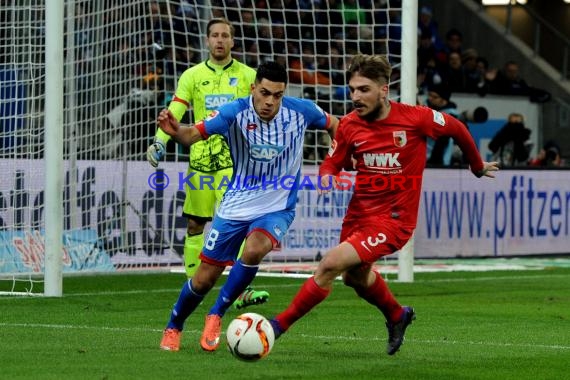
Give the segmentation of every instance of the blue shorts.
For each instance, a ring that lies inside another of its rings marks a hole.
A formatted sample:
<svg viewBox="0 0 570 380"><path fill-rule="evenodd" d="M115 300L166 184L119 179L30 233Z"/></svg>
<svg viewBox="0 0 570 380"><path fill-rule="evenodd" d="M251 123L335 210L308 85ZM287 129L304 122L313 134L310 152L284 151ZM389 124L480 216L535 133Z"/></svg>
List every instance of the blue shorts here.
<svg viewBox="0 0 570 380"><path fill-rule="evenodd" d="M237 258L242 242L254 231L259 231L265 234L272 240L274 247L279 243L286 233L294 218L296 212L289 210L284 210L265 215L250 221L240 221L225 219L218 216L214 217L211 227L207 235L200 257L201 260L213 265L226 266L234 265L233 264Z"/></svg>

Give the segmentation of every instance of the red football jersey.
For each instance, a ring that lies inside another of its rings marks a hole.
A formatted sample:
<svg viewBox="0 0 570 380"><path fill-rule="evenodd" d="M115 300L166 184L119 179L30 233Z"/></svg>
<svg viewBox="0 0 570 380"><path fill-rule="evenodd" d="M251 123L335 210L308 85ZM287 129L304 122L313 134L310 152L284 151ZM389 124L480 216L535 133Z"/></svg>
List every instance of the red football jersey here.
<svg viewBox="0 0 570 380"><path fill-rule="evenodd" d="M483 164L474 141L465 125L451 116L423 106L412 106L392 101L389 115L384 119L370 122L363 119L354 111L342 118L328 154L318 171L320 175L338 175L345 165L353 157L356 161L356 177L343 172L339 178L339 186L345 190L354 184L354 192L347 211L346 218L387 217L399 220L405 226L415 228L420 198L422 178L426 162L426 153L427 137L451 136L462 150L474 174L483 169Z"/></svg>

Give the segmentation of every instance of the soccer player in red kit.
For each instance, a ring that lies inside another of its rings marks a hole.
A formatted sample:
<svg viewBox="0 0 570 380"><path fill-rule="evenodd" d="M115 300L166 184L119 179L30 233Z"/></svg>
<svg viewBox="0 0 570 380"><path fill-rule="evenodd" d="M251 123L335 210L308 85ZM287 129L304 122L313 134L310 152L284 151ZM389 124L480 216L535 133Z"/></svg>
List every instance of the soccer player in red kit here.
<svg viewBox="0 0 570 380"><path fill-rule="evenodd" d="M321 189L331 189L331 180L338 189L341 184L337 176L346 164L354 159L357 173L354 179L354 192L343 222L339 245L331 249L320 262L314 275L305 282L286 310L274 317L271 321L276 337L288 330L291 325L306 314L329 295L335 278L341 274L344 284L355 289L356 294L377 308L385 315L388 332L387 354L394 355L403 343L405 330L415 317L414 308L399 304L379 274L372 270L372 265L380 258L400 250L410 238L416 226L421 188L421 181L426 161L426 141L428 137L435 139L441 136L450 136L457 142L466 157L472 172L478 177L486 176L492 178L499 165L495 162L482 162L474 141L464 124L449 115L421 106L412 106L390 101L388 97L391 67L385 56L356 55L353 59L348 72L350 94L354 110L341 119L337 133L326 158L320 167Z"/></svg>

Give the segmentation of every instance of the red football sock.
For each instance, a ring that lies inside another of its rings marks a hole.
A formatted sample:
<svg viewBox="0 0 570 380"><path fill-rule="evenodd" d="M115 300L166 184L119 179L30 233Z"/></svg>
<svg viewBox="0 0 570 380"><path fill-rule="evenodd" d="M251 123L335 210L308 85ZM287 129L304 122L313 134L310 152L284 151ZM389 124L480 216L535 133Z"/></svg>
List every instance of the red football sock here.
<svg viewBox="0 0 570 380"><path fill-rule="evenodd" d="M315 306L321 302L330 294L330 290L319 287L316 283L314 277L310 277L303 285L286 310L275 317L281 328L286 330L294 323L310 311Z"/></svg>
<svg viewBox="0 0 570 380"><path fill-rule="evenodd" d="M369 287L365 289L359 288L355 288L356 293L362 298L379 309L384 315L389 322L396 322L400 320L402 315L403 309L397 301L378 272L374 272L376 279L374 283Z"/></svg>

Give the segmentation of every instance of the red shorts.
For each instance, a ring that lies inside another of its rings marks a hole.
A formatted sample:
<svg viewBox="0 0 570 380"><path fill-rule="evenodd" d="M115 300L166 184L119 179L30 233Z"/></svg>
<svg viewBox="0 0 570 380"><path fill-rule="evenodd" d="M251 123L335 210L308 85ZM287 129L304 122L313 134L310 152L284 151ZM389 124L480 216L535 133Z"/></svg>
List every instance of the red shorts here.
<svg viewBox="0 0 570 380"><path fill-rule="evenodd" d="M368 263L373 263L382 257L393 253L401 249L411 237L413 232L413 228L404 227L397 220L389 218L369 218L365 219L360 219L344 220L340 238L340 242L347 242L354 247L362 261Z"/></svg>

